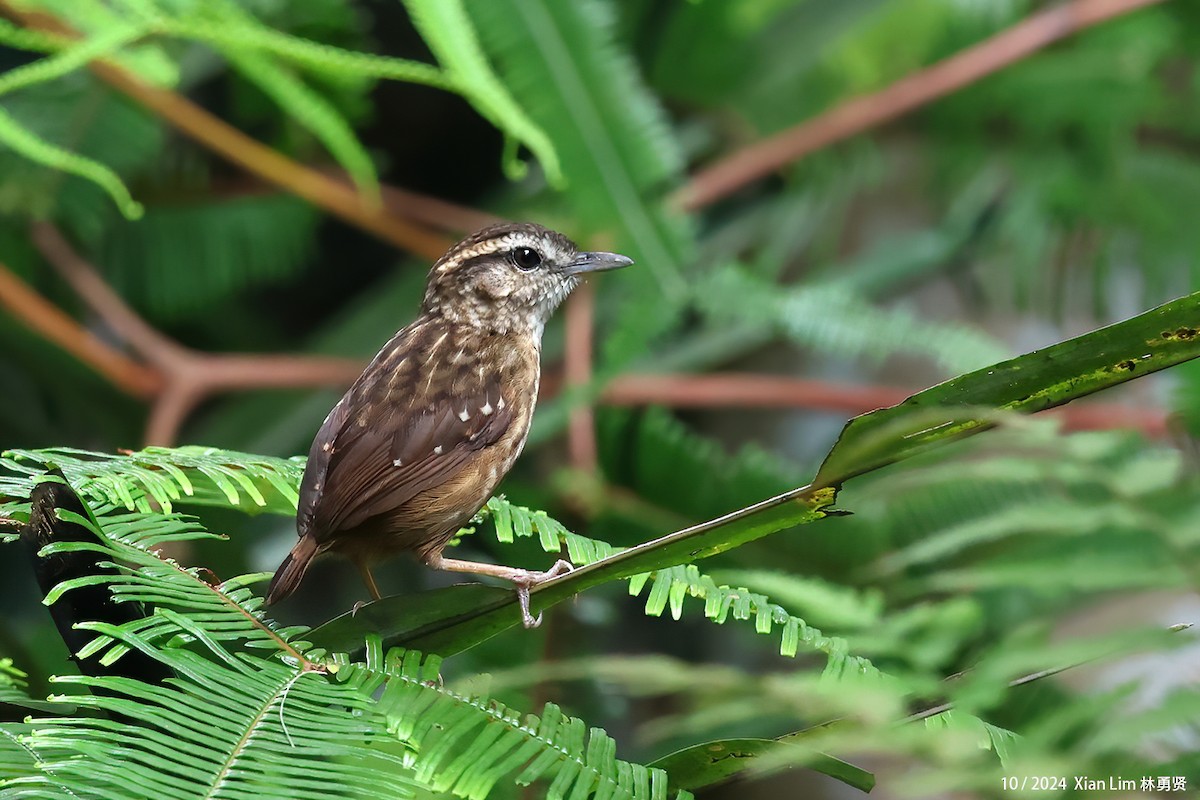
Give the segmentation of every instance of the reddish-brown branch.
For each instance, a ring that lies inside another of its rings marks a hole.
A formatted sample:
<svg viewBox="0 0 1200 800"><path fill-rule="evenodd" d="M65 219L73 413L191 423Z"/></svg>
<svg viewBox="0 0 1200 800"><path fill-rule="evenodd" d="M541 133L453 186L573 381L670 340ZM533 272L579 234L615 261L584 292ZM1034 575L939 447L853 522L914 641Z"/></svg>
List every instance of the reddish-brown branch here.
<svg viewBox="0 0 1200 800"><path fill-rule="evenodd" d="M895 387L838 383L761 374L729 373L705 374L629 374L618 377L607 386L601 398L604 403L617 406L659 404L677 408L737 407L742 408L801 408L853 414L893 405L911 395L914 391Z"/></svg>
<svg viewBox="0 0 1200 800"><path fill-rule="evenodd" d="M920 389L870 385L866 386L780 376L724 373L720 374L688 375L657 374L653 375L626 374L611 382L602 395L601 402L608 405L635 406L658 404L675 408L750 408L809 409L847 415L856 415L899 403ZM1158 438L1167 435L1167 415L1164 410L1092 402L1070 405L1049 412L1063 417L1067 429L1079 430L1124 428L1136 429L1148 436Z"/></svg>
<svg viewBox="0 0 1200 800"><path fill-rule="evenodd" d="M380 187L382 201L386 210L395 215L437 230L461 235L503 221L503 218L484 211L460 205L438 198L383 183ZM321 171L332 179L349 188L350 182L344 170L330 168Z"/></svg>
<svg viewBox="0 0 1200 800"><path fill-rule="evenodd" d="M122 392L143 399L152 397L162 389L162 378L154 370L139 363L95 336L32 289L6 267L0 263L0 303L19 321L49 341L54 343L94 369Z"/></svg>
<svg viewBox="0 0 1200 800"><path fill-rule="evenodd" d="M433 260L440 256L451 243L440 235L391 214L383 207L371 205L349 187L317 171L301 165L247 136L181 95L149 84L133 73L114 63L98 60L88 65L95 75L157 115L184 134L216 154L251 173L300 197L358 227L400 248ZM0 13L30 29L76 39L78 34L60 20L45 13L23 10L11 3L0 0Z"/></svg>
<svg viewBox="0 0 1200 800"><path fill-rule="evenodd" d="M185 349L160 333L137 315L88 263L82 259L54 226L48 223L36 223L30 229L32 242L43 257L102 320L106 326L144 359L160 369L185 355Z"/></svg>
<svg viewBox="0 0 1200 800"><path fill-rule="evenodd" d="M927 68L904 77L877 92L847 101L811 120L754 143L723 158L697 173L672 199L676 206L692 211L708 205L806 155L891 120L975 82L1051 44L1081 30L1163 0L1075 0L1035 14L988 39Z"/></svg>
<svg viewBox="0 0 1200 800"><path fill-rule="evenodd" d="M584 282L569 299L565 311L565 339L564 378L569 388L586 386L592 380L592 336L594 321L594 290L589 282ZM597 452L594 428L594 418L590 404L578 404L570 411L568 426L568 447L570 462L575 469L593 474L597 467Z"/></svg>
<svg viewBox="0 0 1200 800"><path fill-rule="evenodd" d="M94 339L56 308L17 281L17 292L11 291L15 276L0 274L0 301L33 329L61 345L127 391L153 400L145 437L148 444L171 444L192 409L214 393L261 388L350 384L364 365L356 360L314 356L224 354L204 354L176 343L150 326L109 287L91 265L78 255L58 230L46 222L34 225L30 237L44 258L61 275L98 317L146 363L138 363L104 345L88 346ZM130 384L126 373L133 374L140 383ZM123 373L112 366L118 361Z"/></svg>

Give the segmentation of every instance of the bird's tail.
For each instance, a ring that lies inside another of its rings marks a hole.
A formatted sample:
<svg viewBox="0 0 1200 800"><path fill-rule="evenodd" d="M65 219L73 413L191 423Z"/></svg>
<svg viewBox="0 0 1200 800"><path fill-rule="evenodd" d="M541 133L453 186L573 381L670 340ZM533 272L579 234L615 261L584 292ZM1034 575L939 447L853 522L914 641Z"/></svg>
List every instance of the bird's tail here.
<svg viewBox="0 0 1200 800"><path fill-rule="evenodd" d="M317 543L314 537L305 534L297 543L283 561L271 581L267 595L267 604L273 604L291 595L299 586L308 568L318 551Z"/></svg>

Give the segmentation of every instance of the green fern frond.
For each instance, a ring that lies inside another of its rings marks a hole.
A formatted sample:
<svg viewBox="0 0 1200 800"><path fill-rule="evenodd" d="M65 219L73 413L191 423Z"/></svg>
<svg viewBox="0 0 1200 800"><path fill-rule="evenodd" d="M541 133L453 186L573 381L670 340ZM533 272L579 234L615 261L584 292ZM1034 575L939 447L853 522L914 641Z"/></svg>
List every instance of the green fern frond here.
<svg viewBox="0 0 1200 800"><path fill-rule="evenodd" d="M1010 730L991 724L980 718L959 710L949 710L923 720L925 727L930 730L954 730L976 736L980 748L992 751L1003 766L1009 766L1011 755L1011 749L1021 738L1018 734Z"/></svg>
<svg viewBox="0 0 1200 800"><path fill-rule="evenodd" d="M37 753L22 741L22 737L28 735L32 729L26 722L0 722L0 796L7 796L3 788L10 781L35 775L45 767ZM18 713L40 712L44 714L73 714L76 710L76 705L37 700L29 696L25 683L26 674L15 667L10 658L0 658L0 707L5 719L10 719Z"/></svg>
<svg viewBox="0 0 1200 800"><path fill-rule="evenodd" d="M379 203L378 179L370 157L346 120L331 103L310 88L299 78L270 58L238 48L222 49L222 54L243 77L254 84L320 141L347 172L359 190L374 206ZM233 29L244 28L253 30L259 24L234 2L211 2L211 12L221 23Z"/></svg>
<svg viewBox="0 0 1200 800"><path fill-rule="evenodd" d="M91 623L87 627L157 658L178 675L160 686L118 677L59 676L55 683L86 688L93 693L69 695L78 705L121 717L120 723L99 715L33 720L32 731L19 739L42 761L39 774L8 783L22 792L63 792L77 796L145 797L320 798L335 795L365 798L383 796L412 797L415 784L402 768L404 760L379 746L387 735L370 698L351 686L339 684L320 673L265 659L240 658L210 645L206 655L178 648L157 648L132 633L107 624ZM181 632L189 627L186 617L175 619Z"/></svg>
<svg viewBox="0 0 1200 800"><path fill-rule="evenodd" d="M760 280L737 266L716 271L697 292L697 302L713 322L753 319L766 319L791 340L837 356L858 356L879 359L900 352L916 353L934 358L951 373L967 371L1005 359L1008 355L994 340L966 326L920 320L902 308L886 309L871 304L837 286L815 286L784 288Z"/></svg>
<svg viewBox="0 0 1200 800"><path fill-rule="evenodd" d="M560 185L565 181L554 143L515 101L490 66L461 0L405 0L405 5L415 26L435 56L452 78L456 86L481 114L510 136L526 145L541 163L548 179L554 185ZM511 178L519 178L522 171L518 163L509 158L505 164Z"/></svg>
<svg viewBox="0 0 1200 800"><path fill-rule="evenodd" d="M100 163L53 145L20 126L9 114L0 109L0 142L29 159L46 166L91 180L107 192L127 218L135 219L141 216L142 207L131 198L123 182L112 170ZM47 82L71 73L92 61L112 54L146 34L145 26L129 24L117 26L79 43L63 48L53 55L7 72L0 76L0 95L33 85Z"/></svg>
<svg viewBox="0 0 1200 800"><path fill-rule="evenodd" d="M297 487L303 471L303 458L282 459L198 446L172 448L153 447L120 456L66 448L39 450L11 450L0 455L0 498L26 498L37 479L46 470L56 466L99 515L119 509L149 513L158 510L169 514L177 502L238 507L249 513L265 512L294 515L298 497Z"/></svg>
<svg viewBox="0 0 1200 800"><path fill-rule="evenodd" d="M365 664L339 664L337 675L369 695L386 679L387 684L379 698L378 708L389 719L389 730L415 749L413 765L417 779L437 791L446 791L473 800L483 800L503 777L516 773L515 783L525 786L537 780L549 781L549 797L621 797L633 800L668 797L666 773L615 759L616 743L600 728L587 729L584 721L564 715L556 704L547 704L541 716L519 714L486 696L463 696L435 684L438 660L396 648L385 656L378 640L369 640ZM676 796L682 800L692 797L682 790Z"/></svg>
<svg viewBox="0 0 1200 800"><path fill-rule="evenodd" d="M76 627L98 634L84 653L104 652L108 664L133 648L165 664L177 676L158 686L123 677L56 677L56 684L89 688L94 694L55 697L121 717L120 723L103 717L74 716L36 719L15 739L36 762L14 751L15 768L0 789L31 793L77 792L84 795L141 796L151 789L163 797L244 797L411 796L416 787L482 799L500 779L513 775L519 784L545 780L553 797L567 791L574 797L667 798L666 773L615 759L615 744L606 734L547 705L541 717L519 715L487 698L457 694L442 687L438 673L440 658L399 650L385 654L377 637L368 642L363 664L307 648L301 628L279 628L260 614L260 601L246 587L265 575L242 576L218 585L162 556L157 548L168 542L212 535L189 519L161 514L107 515L99 525L60 509L60 517L92 528L98 543L52 543L45 555L81 549L97 550L122 566L119 574L73 579L58 586L45 601L49 604L80 586L101 583L111 586L116 601L139 600L154 606L151 616L120 625L81 621ZM8 755L0 748L0 766Z"/></svg>
<svg viewBox="0 0 1200 800"><path fill-rule="evenodd" d="M684 601L689 597L703 600L705 617L721 625L730 617L744 621L753 619L756 632L769 635L775 625L782 627L780 655L795 657L803 644L806 652L821 652L827 656L826 675L841 675L851 672L874 675L879 672L867 659L847 654L848 644L844 639L827 636L762 595L744 588L719 584L711 577L700 572L695 565L682 565L650 573L641 573L630 578L629 595L637 597L653 581L645 606L647 615L659 616L669 607L672 618L681 619ZM546 552L559 553L566 549L570 561L577 566L586 565L624 550L608 543L572 533L546 513L510 503L502 498L492 498L481 512L483 518L491 517L498 542L511 543L518 537L527 538L536 536Z"/></svg>
<svg viewBox="0 0 1200 800"><path fill-rule="evenodd" d="M731 614L734 619L746 621L753 619L757 634L770 634L774 624L782 627L780 655L796 657L802 643L806 651L816 651L827 655L826 675L840 676L851 672L866 675L879 675L878 671L868 659L848 654L848 643L842 638L828 636L769 600L766 596L743 587L719 586L712 577L702 574L695 565L681 565L653 573L654 584L646 600L646 613L657 617L669 606L672 618L681 618L685 598L691 597L703 600L705 617L722 625ZM650 576L644 573L630 579L630 595L639 595Z"/></svg>
<svg viewBox="0 0 1200 800"><path fill-rule="evenodd" d="M926 566L950 561L970 548L989 545L1006 538L1021 536L1076 537L1095 536L1115 527L1140 528L1151 527L1152 517L1123 502L1094 502L1085 506L1068 498L1049 498L1045 500L1027 502L1017 506L992 512L939 531L928 532L921 540L890 554L880 564L888 570L900 570L914 566Z"/></svg>
<svg viewBox="0 0 1200 800"><path fill-rule="evenodd" d="M491 518L497 540L503 543L513 543L517 537L525 538L537 535L540 544L546 552L560 552L565 548L569 558L575 565L585 565L613 555L624 550L608 543L573 533L543 511L535 510L513 504L502 497L492 497L480 512L480 519Z"/></svg>
<svg viewBox="0 0 1200 800"><path fill-rule="evenodd" d="M15 666L11 658L0 658L0 706L8 706L54 713L68 713L73 710L73 706L34 699L28 694L26 678L27 674ZM0 749L2 749L3 737L0 735ZM0 765L0 776L4 768Z"/></svg>
<svg viewBox="0 0 1200 800"><path fill-rule="evenodd" d="M799 575L776 570L756 569L720 570L712 576L723 583L730 582L754 587L790 608L800 610L805 618L843 630L863 630L879 623L884 614L884 600L881 592L873 588L861 590L808 575Z"/></svg>
<svg viewBox="0 0 1200 800"><path fill-rule="evenodd" d="M29 160L53 169L78 176L94 183L107 193L125 217L132 220L138 219L143 214L143 207L133 199L120 177L111 169L96 161L76 154L43 140L23 127L5 110L0 109L0 143Z"/></svg>
<svg viewBox="0 0 1200 800"><path fill-rule="evenodd" d="M331 104L297 78L278 66L268 58L231 50L223 53L238 72L257 86L318 139L349 174L359 191L374 205L379 204L379 186L373 163L346 120Z"/></svg>
<svg viewBox="0 0 1200 800"><path fill-rule="evenodd" d="M43 555L83 551L96 552L123 566L118 576L103 575L72 579L57 585L43 600L47 606L75 588L101 582L109 587L116 601L138 601L152 605L155 613L122 626L122 634L134 636L145 646L160 647L198 641L236 645L286 654L297 662L310 666L301 651L288 642L302 628L281 628L262 614L262 598L255 596L247 586L264 579L267 575L242 576L223 583L211 583L200 569L183 566L156 550L167 543L217 537L189 518L168 514L105 515L101 525L59 509L60 517L90 529L101 543L59 542L45 546ZM127 652L130 645L120 636L100 634L79 652L81 658L103 653L99 663L110 665ZM178 615L190 617L189 630L180 632Z"/></svg>
<svg viewBox="0 0 1200 800"><path fill-rule="evenodd" d="M66 44L65 40L50 34L23 28L5 19L0 19L0 45L14 49L45 53L54 52L60 49Z"/></svg>
<svg viewBox="0 0 1200 800"><path fill-rule="evenodd" d="M130 545L140 542L139 524L155 524L155 511L169 513L177 503L231 506L250 512L294 514L298 495L296 488L303 471L303 459L279 459L195 446L176 448L149 448L132 454L111 456L66 448L34 451L14 450L0 455L0 497L24 498L43 471L57 466L81 495L102 515L123 509L151 516L114 517L112 524L129 525ZM706 617L722 624L730 615L739 620L754 618L757 631L768 635L776 624L783 627L780 653L795 657L801 647L828 655L828 672L839 674L846 670L875 672L867 660L846 654L846 641L825 635L760 594L720 584L690 566L633 576L629 593L638 597L652 577L655 584L646 601L646 613L657 616L669 605L673 616L678 620L685 597L704 599ZM558 553L565 549L573 564L586 565L618 553L622 548L573 533L543 511L536 511L493 497L481 512L481 518L491 518L498 541L505 543L535 535L546 552ZM162 530L177 538L203 534L203 528L181 517L170 517ZM248 603L247 613L258 614L258 603L248 594L238 601ZM141 578L130 577L131 586Z"/></svg>
<svg viewBox="0 0 1200 800"><path fill-rule="evenodd" d="M145 25L128 24L114 27L103 33L62 49L53 55L0 74L0 95L38 83L42 83L59 78L84 66L94 60L110 55L145 35L148 31Z"/></svg>
<svg viewBox="0 0 1200 800"><path fill-rule="evenodd" d="M1181 555L1195 548L1193 517L1200 495L1177 450L1149 446L1132 434L1107 431L1063 435L1052 421L999 431L988 440L961 447L952 458L936 457L914 462L911 469L874 479L851 520L847 518L848 533L863 541L888 542L887 553L859 553L873 565L873 575L905 575L929 588L1008 586L1043 597L1123 587L1162 586L1187 583ZM1052 567L1066 557L1072 558L1072 569L1054 578ZM857 526L868 526L884 536L872 536Z"/></svg>
<svg viewBox="0 0 1200 800"><path fill-rule="evenodd" d="M636 412L618 409L603 409L598 412L597 425L602 463L607 475L621 475L622 484L637 492L639 496L696 520L716 517L803 484L805 475L800 467L753 445L748 445L731 454L724 451L717 442L694 431L665 409L651 408Z"/></svg>
<svg viewBox="0 0 1200 800"><path fill-rule="evenodd" d="M348 77L386 79L415 83L452 91L458 90L454 81L435 66L412 60L355 51L316 42L259 25L242 24L232 27L213 21L195 17L178 18L163 18L156 23L156 30L180 38L208 43L225 52L231 49L245 50L249 49L276 57L315 73L321 73L342 80Z"/></svg>
<svg viewBox="0 0 1200 800"><path fill-rule="evenodd" d="M287 194L263 194L175 205L150 205L140 222L108 225L98 251L109 281L131 302L154 313L157 319L191 317L216 302L249 288L272 284L297 274L311 255L319 216L314 207Z"/></svg>

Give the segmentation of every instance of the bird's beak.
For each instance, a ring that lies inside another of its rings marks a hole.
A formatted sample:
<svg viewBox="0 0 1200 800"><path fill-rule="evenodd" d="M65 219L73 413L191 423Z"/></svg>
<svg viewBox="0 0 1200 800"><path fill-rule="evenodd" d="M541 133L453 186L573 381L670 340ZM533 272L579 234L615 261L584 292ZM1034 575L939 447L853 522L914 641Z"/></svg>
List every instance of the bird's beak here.
<svg viewBox="0 0 1200 800"><path fill-rule="evenodd" d="M561 274L569 275L612 270L628 266L634 263L632 259L622 255L608 252L581 252L576 254L573 260L559 270Z"/></svg>

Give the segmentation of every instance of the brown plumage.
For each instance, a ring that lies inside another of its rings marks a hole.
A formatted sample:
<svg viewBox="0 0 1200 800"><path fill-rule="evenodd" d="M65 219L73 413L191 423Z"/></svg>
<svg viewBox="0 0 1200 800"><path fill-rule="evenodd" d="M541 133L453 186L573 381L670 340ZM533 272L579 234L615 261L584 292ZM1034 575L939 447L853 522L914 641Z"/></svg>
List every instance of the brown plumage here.
<svg viewBox="0 0 1200 800"><path fill-rule="evenodd" d="M419 318L393 336L327 416L312 445L300 491L297 525L300 540L278 569L268 591L268 602L275 602L295 592L313 558L328 550L341 552L357 562L373 598L379 598L368 564L397 552L410 551L434 568L487 574L513 581L518 586L526 626L537 624L528 611L528 587L570 568L562 561L545 573L443 558L442 551L449 540L486 502L523 449L534 409L540 373L541 332L547 319L578 282L578 274L629 265L630 259L610 253L581 253L568 238L537 225L524 223L487 227L452 247L432 268Z"/></svg>

